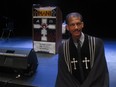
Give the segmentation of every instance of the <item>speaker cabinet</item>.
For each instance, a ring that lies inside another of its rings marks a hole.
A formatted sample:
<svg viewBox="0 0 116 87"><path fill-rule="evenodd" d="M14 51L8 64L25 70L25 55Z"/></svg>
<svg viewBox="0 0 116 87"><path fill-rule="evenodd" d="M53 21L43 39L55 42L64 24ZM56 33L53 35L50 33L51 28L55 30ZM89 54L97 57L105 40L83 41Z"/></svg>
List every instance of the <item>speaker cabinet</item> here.
<svg viewBox="0 0 116 87"><path fill-rule="evenodd" d="M35 70L36 71L38 64L37 56L36 55L35 51L31 48L0 48L0 69L1 67L0 72L6 72L6 73L8 72L20 74L29 76L33 74L34 74Z"/></svg>

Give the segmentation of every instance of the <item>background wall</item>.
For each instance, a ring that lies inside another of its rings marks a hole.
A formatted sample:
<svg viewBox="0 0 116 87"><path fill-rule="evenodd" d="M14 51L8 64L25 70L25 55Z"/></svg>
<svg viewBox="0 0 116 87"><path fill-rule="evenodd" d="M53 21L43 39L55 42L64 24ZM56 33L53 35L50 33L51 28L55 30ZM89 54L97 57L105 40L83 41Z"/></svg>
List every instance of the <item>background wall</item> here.
<svg viewBox="0 0 116 87"><path fill-rule="evenodd" d="M116 5L114 4L113 0L68 0L70 1L62 0L64 1L60 0L59 5L61 8L63 13L63 17L65 17L67 13L74 11L78 11L79 12L83 15L85 24L85 27L84 32L88 33L92 35L99 36L97 37L110 38L116 38L115 29L116 29L115 22L116 16L114 15L116 15L114 10Z"/></svg>
<svg viewBox="0 0 116 87"><path fill-rule="evenodd" d="M85 24L85 29L83 31L89 34L104 38L114 38L114 40L116 36L115 31L116 28L115 23L116 16L115 15L115 4L113 0L78 0L2 0L4 1L0 1L0 18L4 16L8 17L14 20L16 29L15 30L15 35L18 36L31 36L32 34L32 4L39 4L43 6L51 5L52 6L56 5L57 7L58 5L61 10L63 15L63 22L65 19L66 14L73 11L77 11L81 13L83 15Z"/></svg>
<svg viewBox="0 0 116 87"><path fill-rule="evenodd" d="M0 18L4 17L2 16L9 18L7 19L12 19L14 22L15 27L14 32L15 30L15 36L31 36L32 34L32 1L30 0L2 0L4 1L0 1L0 12L1 10L0 14Z"/></svg>

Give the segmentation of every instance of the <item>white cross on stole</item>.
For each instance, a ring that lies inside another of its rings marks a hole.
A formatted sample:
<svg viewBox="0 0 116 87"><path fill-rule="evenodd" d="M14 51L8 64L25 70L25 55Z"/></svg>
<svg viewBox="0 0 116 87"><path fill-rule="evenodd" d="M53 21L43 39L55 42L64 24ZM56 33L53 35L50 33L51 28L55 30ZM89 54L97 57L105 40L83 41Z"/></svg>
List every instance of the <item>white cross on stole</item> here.
<svg viewBox="0 0 116 87"><path fill-rule="evenodd" d="M72 59L74 60L70 62L74 64L74 70L76 70L76 63L79 61L75 60L75 58Z"/></svg>
<svg viewBox="0 0 116 87"><path fill-rule="evenodd" d="M89 59L88 61L86 56L85 58L86 59L82 61L84 64L85 62L86 69L88 69L88 64L87 63L91 61Z"/></svg>

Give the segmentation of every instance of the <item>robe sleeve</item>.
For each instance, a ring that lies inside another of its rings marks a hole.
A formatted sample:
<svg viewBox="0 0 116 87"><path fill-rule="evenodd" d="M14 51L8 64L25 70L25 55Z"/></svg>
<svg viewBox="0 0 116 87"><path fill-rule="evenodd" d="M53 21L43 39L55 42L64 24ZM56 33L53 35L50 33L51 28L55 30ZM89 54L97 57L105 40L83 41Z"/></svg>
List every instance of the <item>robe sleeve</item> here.
<svg viewBox="0 0 116 87"><path fill-rule="evenodd" d="M105 59L104 45L102 40L98 38L96 38L95 54L95 57L94 64L88 76L84 82L80 87L109 87L109 74L107 64L106 57Z"/></svg>

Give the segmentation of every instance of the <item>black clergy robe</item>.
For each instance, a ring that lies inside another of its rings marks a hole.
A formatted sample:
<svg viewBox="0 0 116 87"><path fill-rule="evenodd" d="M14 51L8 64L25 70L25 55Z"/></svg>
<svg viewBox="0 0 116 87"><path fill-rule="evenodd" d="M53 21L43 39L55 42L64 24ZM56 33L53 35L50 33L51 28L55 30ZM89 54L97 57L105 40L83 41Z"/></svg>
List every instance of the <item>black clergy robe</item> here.
<svg viewBox="0 0 116 87"><path fill-rule="evenodd" d="M71 38L65 41L64 42L59 48L58 55L58 70L57 77L55 85L55 87L109 87L109 74L107 64L105 57L104 49L104 45L102 40L98 38L87 35L85 35L85 39L83 45L81 49L82 49L81 53L82 61L86 58L90 61L87 62L87 68L86 65L84 62L82 63L84 74L83 72L84 78L84 79L82 82L80 75L78 67L78 58L77 51L72 39ZM73 61L73 58L77 59L76 68L77 66L77 70L75 73L74 69L74 65L70 62Z"/></svg>

